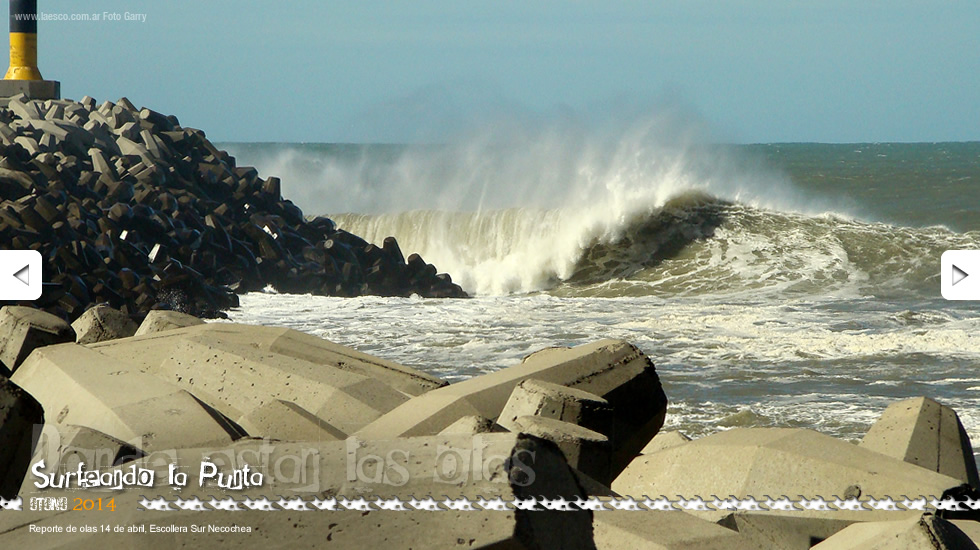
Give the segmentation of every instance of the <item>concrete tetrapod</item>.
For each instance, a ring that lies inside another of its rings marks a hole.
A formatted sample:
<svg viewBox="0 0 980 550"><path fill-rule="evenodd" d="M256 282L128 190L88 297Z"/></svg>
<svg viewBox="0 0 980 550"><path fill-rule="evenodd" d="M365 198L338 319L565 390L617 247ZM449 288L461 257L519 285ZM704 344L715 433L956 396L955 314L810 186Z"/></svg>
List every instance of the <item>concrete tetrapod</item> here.
<svg viewBox="0 0 980 550"><path fill-rule="evenodd" d="M34 308L19 306L4 306L0 311L0 375L10 376L30 354L36 348L54 344L75 341L75 332L65 321L53 315Z"/></svg>
<svg viewBox="0 0 980 550"><path fill-rule="evenodd" d="M972 542L968 536L952 523L927 513L920 516L902 520L855 523L813 547L814 550L976 550L977 546Z"/></svg>
<svg viewBox="0 0 980 550"><path fill-rule="evenodd" d="M48 412L46 421L58 424L84 426L125 442L145 452L156 450L229 443L243 434L225 419L190 394L119 361L114 361L85 346L68 343L37 349L14 374L12 380L34 396Z"/></svg>
<svg viewBox="0 0 980 550"><path fill-rule="evenodd" d="M506 428L512 430L518 417L531 415L545 417L572 423L607 436L611 433L613 413L609 403L604 399L588 392L534 379L523 380L516 386L500 414L497 423Z"/></svg>
<svg viewBox="0 0 980 550"><path fill-rule="evenodd" d="M956 412L951 408L926 397L919 397L890 404L880 418L874 423L860 443L861 447L895 458L959 479L980 490L980 481L970 440Z"/></svg>
<svg viewBox="0 0 980 550"><path fill-rule="evenodd" d="M139 327L128 315L120 311L104 305L98 305L89 309L71 324L76 334L76 342L80 344L90 344L133 336Z"/></svg>
<svg viewBox="0 0 980 550"><path fill-rule="evenodd" d="M623 341L603 340L571 348L551 348L529 355L521 364L434 390L401 405L356 433L359 437L370 438L404 437L437 433L463 416L474 415L498 418L516 385L527 379L541 380L585 391L605 399L613 409L612 429L609 438L612 443L612 473L618 473L660 429L665 417L667 400L652 362L634 346Z"/></svg>
<svg viewBox="0 0 980 550"><path fill-rule="evenodd" d="M512 431L542 438L555 443L563 453L569 465L604 485L609 485L611 481L609 473L610 447L608 438L601 434L572 423L541 416L528 415L519 417L512 422Z"/></svg>
<svg viewBox="0 0 980 550"><path fill-rule="evenodd" d="M761 499L787 496L792 499L821 497L828 499L850 496L899 499L903 496L941 496L948 491L963 489L962 481L851 444L811 430L780 428L741 428L715 434L650 454L638 456L613 482L612 488L622 495L658 495L708 498L712 496Z"/></svg>
<svg viewBox="0 0 980 550"><path fill-rule="evenodd" d="M203 325L204 321L194 316L179 312L166 310L153 310L148 313L134 335L141 336L190 326Z"/></svg>

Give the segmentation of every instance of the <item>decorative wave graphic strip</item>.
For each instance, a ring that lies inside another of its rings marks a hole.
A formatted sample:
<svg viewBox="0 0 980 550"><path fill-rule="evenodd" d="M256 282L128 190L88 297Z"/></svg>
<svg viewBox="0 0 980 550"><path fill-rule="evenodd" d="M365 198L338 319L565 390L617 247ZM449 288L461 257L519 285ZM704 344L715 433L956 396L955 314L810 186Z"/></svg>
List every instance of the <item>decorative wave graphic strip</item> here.
<svg viewBox="0 0 980 550"><path fill-rule="evenodd" d="M510 500L480 498L473 500L464 497L453 499L445 496L440 501L430 496L420 499L413 496L407 500L396 498L385 499L379 497L350 499L344 498L331 498L327 499L294 497L261 498L257 499L226 496L220 499L213 497L207 500L158 497L154 499L143 497L139 504L142 510L153 511L409 511L577 511L581 510L598 511L841 511L980 511L980 500L927 497L910 498L903 496L900 501L892 498L842 499L835 497L830 501L820 497L792 500L784 496L778 499L733 498L705 500L701 497L669 499L665 496L654 499L645 496L641 501L630 497L595 497L574 499L534 497Z"/></svg>
<svg viewBox="0 0 980 550"><path fill-rule="evenodd" d="M665 496L654 499L645 496L641 501L630 497L595 497L574 499L534 497L512 500L479 498L474 501L464 497L454 499L447 497L437 500L431 496L421 499L413 497L408 500L396 498L331 498L327 499L294 497L258 498L211 497L207 500L157 497L152 499L143 496L139 503L139 510L148 511L457 511L603 511L800 511L942 511L953 512L980 511L980 500L967 499L960 501L952 498L920 497L913 499L903 496L902 500L868 498L864 500L835 498L829 501L821 497L792 500L784 496L778 499L733 498L705 500L701 497L669 499ZM47 497L31 497L30 510L60 510L67 500ZM23 498L8 500L0 499L0 509L11 511L23 511Z"/></svg>

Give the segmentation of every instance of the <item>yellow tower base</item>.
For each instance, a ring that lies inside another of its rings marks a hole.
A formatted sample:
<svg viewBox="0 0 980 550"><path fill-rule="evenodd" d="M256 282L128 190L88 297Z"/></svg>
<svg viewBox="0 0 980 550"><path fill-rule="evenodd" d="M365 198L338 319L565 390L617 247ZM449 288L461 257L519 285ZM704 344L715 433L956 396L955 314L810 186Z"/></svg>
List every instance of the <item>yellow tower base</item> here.
<svg viewBox="0 0 980 550"><path fill-rule="evenodd" d="M43 80L37 65L37 33L10 33L10 66L4 78L6 80Z"/></svg>

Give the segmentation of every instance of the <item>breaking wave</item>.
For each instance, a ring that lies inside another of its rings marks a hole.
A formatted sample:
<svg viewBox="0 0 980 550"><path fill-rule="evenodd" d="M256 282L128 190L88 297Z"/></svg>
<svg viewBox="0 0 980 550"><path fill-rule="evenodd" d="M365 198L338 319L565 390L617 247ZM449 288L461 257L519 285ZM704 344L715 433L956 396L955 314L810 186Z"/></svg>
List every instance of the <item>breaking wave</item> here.
<svg viewBox="0 0 980 550"><path fill-rule="evenodd" d="M814 215L766 210L693 192L678 195L653 212L624 220L618 225L589 223L587 211L510 209L478 213L419 211L374 215L343 214L334 217L340 226L375 242L394 234L405 250L412 250L451 273L466 290L485 295L530 292L544 290L567 296L619 296L754 292L825 293L829 291L881 296L936 291L938 270L935 260L944 250L976 247L980 233L954 233L942 227L908 228L859 221L831 214Z"/></svg>
<svg viewBox="0 0 980 550"><path fill-rule="evenodd" d="M461 138L449 146L289 144L246 144L228 147L267 174L281 175L285 194L311 214L329 214L341 227L374 243L395 235L406 255L415 251L450 275L468 291L482 296L545 291L566 296L613 296L756 292L820 293L830 291L879 296L934 288L939 272L934 260L947 248L977 248L979 233L955 233L942 227L911 228L878 223L845 199L815 196L757 158L671 130L655 119L615 132L582 131L576 127L512 128Z"/></svg>

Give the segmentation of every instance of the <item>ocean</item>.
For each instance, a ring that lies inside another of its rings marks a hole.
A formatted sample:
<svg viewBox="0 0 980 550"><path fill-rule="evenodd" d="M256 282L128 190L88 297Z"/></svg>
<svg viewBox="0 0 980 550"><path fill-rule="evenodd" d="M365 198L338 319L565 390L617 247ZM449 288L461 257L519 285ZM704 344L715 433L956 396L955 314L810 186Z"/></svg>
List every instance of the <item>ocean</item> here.
<svg viewBox="0 0 980 550"><path fill-rule="evenodd" d="M474 296L456 300L366 297L350 299L258 292L245 295L230 316L235 321L292 327L455 381L515 364L526 354L548 346L572 346L604 338L629 340L653 358L670 402L665 428L696 437L735 427L805 427L857 442L889 403L924 394L956 409L975 445L980 449L980 303L945 301L940 294L940 255L944 250L980 248L980 143L926 143L721 145L682 139L658 139L651 127L610 136L554 131L489 138L474 136L446 146L221 143L242 164L283 179L283 193L310 215L327 214L342 228L376 243L393 234L406 255L416 251Z"/></svg>

